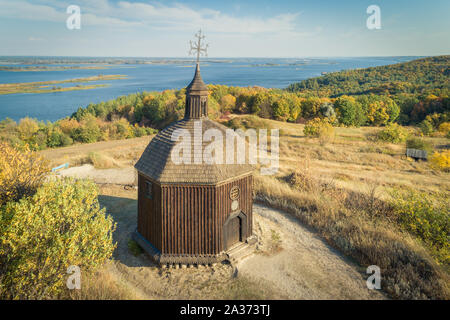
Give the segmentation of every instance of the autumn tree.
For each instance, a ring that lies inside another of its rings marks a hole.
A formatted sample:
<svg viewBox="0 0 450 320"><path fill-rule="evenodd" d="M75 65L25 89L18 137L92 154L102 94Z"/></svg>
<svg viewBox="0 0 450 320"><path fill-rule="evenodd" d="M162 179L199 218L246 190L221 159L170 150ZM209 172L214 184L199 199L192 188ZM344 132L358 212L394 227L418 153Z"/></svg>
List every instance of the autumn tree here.
<svg viewBox="0 0 450 320"><path fill-rule="evenodd" d="M360 103L356 101L355 97L347 96L341 96L336 100L334 104L337 115L339 122L347 126L360 126L364 124L365 120L365 116Z"/></svg>
<svg viewBox="0 0 450 320"><path fill-rule="evenodd" d="M289 104L286 98L282 97L278 99L278 100L274 102L273 107L273 112L275 119L283 121L287 121L287 120L290 116L290 109Z"/></svg>
<svg viewBox="0 0 450 320"><path fill-rule="evenodd" d="M236 98L230 94L226 94L220 99L220 103L221 111L224 112L231 111L235 108L236 102Z"/></svg>
<svg viewBox="0 0 450 320"><path fill-rule="evenodd" d="M33 136L39 129L39 127L37 121L28 117L21 119L17 127L17 130L19 134L20 139L24 140L25 141L30 141Z"/></svg>

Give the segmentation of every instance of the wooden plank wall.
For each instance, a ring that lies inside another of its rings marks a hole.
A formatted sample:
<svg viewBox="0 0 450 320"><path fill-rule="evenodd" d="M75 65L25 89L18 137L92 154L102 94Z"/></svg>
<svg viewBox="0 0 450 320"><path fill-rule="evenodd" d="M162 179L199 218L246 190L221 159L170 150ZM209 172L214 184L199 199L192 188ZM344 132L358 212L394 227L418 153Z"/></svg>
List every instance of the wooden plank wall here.
<svg viewBox="0 0 450 320"><path fill-rule="evenodd" d="M152 183L152 191L153 195L151 200L146 195L146 183L147 179L143 176L139 174L138 177L138 232L148 240L154 246L161 251L162 237L161 226L162 222L161 211L161 187L156 183Z"/></svg>
<svg viewBox="0 0 450 320"><path fill-rule="evenodd" d="M214 186L174 185L168 185L162 187L163 236L162 252L170 254L187 254L212 253L214 245L214 225L215 190Z"/></svg>
<svg viewBox="0 0 450 320"><path fill-rule="evenodd" d="M248 176L236 181L219 186L217 188L216 198L218 203L217 218L218 232L217 236L218 244L217 248L218 252L225 250L224 246L222 233L223 225L232 212L231 205L232 201L229 196L231 188L234 186L238 186L240 190L239 203L239 210L246 214L247 218L247 230L243 232L247 237L251 235L252 225L252 210L253 200L252 196L253 176Z"/></svg>
<svg viewBox="0 0 450 320"><path fill-rule="evenodd" d="M239 209L247 215L247 229L245 233L250 237L252 228L252 176L247 176L232 182L217 186L199 185L162 185L160 189L158 185L154 184L154 196L152 201L145 196L145 178L139 175L139 200L138 231L163 253L170 254L218 254L223 250L222 237L223 225L232 212L229 194L232 187L237 185L240 189Z"/></svg>

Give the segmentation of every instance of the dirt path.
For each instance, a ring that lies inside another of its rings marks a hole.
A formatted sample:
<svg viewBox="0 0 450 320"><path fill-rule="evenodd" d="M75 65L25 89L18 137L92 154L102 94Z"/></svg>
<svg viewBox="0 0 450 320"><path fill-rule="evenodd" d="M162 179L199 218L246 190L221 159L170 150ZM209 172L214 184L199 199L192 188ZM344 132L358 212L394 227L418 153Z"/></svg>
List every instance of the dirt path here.
<svg viewBox="0 0 450 320"><path fill-rule="evenodd" d="M269 284L287 295L289 299L384 299L383 295L378 292L367 289L364 275L360 272L358 267L350 262L338 252L330 247L320 238L297 222L293 217L282 211L255 204L254 209L254 231L266 246L272 242L277 242L279 247L273 255L257 254L245 260L238 264L238 275L247 277L264 285Z"/></svg>
<svg viewBox="0 0 450 320"><path fill-rule="evenodd" d="M384 299L383 293L367 289L364 271L330 247L314 233L301 225L298 221L287 213L258 204L254 204L254 233L259 237L256 253L237 264L237 277L233 266L226 264L218 264L212 267L177 269L161 269L155 266L146 254L135 256L129 250L128 243L136 227L137 211L136 190L124 190L124 186L114 185L101 185L99 201L115 219L118 228L113 236L118 245L114 255L114 259L106 268L117 281L132 289L138 297L145 299L324 299ZM115 183L105 179L109 177L132 180L132 173L123 169L108 169L107 175L101 170L82 166L66 172L65 175L82 176L89 176L99 183Z"/></svg>

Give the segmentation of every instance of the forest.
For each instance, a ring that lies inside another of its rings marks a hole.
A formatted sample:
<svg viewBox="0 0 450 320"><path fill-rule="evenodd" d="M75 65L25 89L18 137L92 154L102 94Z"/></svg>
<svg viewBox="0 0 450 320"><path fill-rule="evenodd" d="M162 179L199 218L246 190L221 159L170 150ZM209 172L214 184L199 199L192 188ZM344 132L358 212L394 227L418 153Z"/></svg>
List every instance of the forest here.
<svg viewBox="0 0 450 320"><path fill-rule="evenodd" d="M384 126L394 123L419 126L424 135L431 134L450 121L449 79L450 71L450 56L440 56L420 59L408 62L385 66L336 72L292 84L285 89L269 89L261 87L237 87L210 84L209 109L210 118L217 119L231 113L256 115L262 118L301 123L317 118L325 119L334 126ZM0 137L14 145L27 145L36 150L52 147L66 146L77 142L84 143L106 140L130 138L154 133L171 123L182 118L184 112L185 96L185 89L174 89L161 92L142 92L119 97L113 100L81 107L69 117L52 123L39 122L33 119L25 118L16 123L10 119L0 120Z"/></svg>

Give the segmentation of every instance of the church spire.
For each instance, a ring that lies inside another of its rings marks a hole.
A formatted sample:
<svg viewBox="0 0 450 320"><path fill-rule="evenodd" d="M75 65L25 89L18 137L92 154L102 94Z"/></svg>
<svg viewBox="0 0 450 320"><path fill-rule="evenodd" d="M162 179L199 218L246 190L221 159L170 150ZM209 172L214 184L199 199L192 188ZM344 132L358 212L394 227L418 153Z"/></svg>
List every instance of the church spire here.
<svg viewBox="0 0 450 320"><path fill-rule="evenodd" d="M202 46L202 40L204 40L205 36L201 34L201 29L195 36L197 40L194 45L192 41L190 42L191 48L190 54L195 53L197 57L195 73L194 77L190 84L187 86L186 91L185 119L197 119L208 116L208 90L201 76L200 71L199 61L200 55L207 55L207 51L208 45Z"/></svg>

